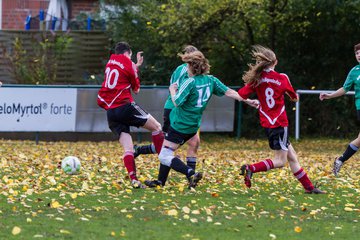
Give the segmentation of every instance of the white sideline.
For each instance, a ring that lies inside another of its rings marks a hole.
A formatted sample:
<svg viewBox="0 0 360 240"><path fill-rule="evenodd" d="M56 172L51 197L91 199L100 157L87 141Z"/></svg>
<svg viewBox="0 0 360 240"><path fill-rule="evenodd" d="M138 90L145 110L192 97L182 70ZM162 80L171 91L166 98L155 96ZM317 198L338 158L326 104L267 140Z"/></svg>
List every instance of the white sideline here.
<svg viewBox="0 0 360 240"><path fill-rule="evenodd" d="M299 95L299 99L297 103L296 101L296 105L295 122L295 139L299 141L300 135L300 96L302 94L309 94L311 95L323 93L332 93L336 91L334 90L298 90L295 92ZM355 93L354 91L350 91L345 94L346 95L354 95Z"/></svg>

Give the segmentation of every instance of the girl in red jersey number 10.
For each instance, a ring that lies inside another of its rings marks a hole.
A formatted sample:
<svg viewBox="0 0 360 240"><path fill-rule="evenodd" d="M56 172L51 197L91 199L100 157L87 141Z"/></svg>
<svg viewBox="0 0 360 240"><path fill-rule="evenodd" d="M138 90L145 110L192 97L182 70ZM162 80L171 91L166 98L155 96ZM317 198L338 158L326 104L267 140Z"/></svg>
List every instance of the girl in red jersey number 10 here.
<svg viewBox="0 0 360 240"><path fill-rule="evenodd" d="M270 148L274 151L275 155L273 159L268 159L252 164L246 164L241 167L241 175L244 175L244 180L245 184L249 189L251 186L251 179L253 174L258 172L267 171L274 168L283 168L287 160L294 175L300 182L304 188L306 193L316 193L314 194L326 193L313 185L306 173L301 167L297 158L296 152L290 143L288 137L288 121L285 109L284 98L284 94L288 95L292 101L297 101L298 97L291 84L287 75L276 72L274 69L277 63L276 55L273 51L262 46L257 45L253 47L252 55L256 61L256 64L249 64L249 70L244 74L243 79L246 85L238 91L239 95L246 100L253 92L257 94L260 104L258 109L259 111L260 124L265 130L269 143Z"/></svg>

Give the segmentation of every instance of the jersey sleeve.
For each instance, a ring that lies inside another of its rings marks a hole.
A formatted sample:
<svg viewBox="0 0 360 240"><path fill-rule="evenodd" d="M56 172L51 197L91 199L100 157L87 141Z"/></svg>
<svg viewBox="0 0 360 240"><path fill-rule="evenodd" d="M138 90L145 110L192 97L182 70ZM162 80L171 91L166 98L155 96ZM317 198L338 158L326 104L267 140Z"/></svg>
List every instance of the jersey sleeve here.
<svg viewBox="0 0 360 240"><path fill-rule="evenodd" d="M225 93L229 88L225 85L217 78L213 76L212 76L214 83L213 94L215 94L217 96L223 96Z"/></svg>
<svg viewBox="0 0 360 240"><path fill-rule="evenodd" d="M246 85L238 90L238 94L244 99L247 99L251 94L255 92L255 89L248 84L246 84Z"/></svg>
<svg viewBox="0 0 360 240"><path fill-rule="evenodd" d="M297 99L298 97L298 96L295 91L294 88L293 88L289 78L286 74L282 74L280 75L284 76L286 85L285 86L285 91L288 96L292 99Z"/></svg>
<svg viewBox="0 0 360 240"><path fill-rule="evenodd" d="M131 83L132 89L133 91L137 91L140 87L140 81L138 73L138 69L135 63L133 62L131 62L132 66L132 72L133 74L131 79Z"/></svg>
<svg viewBox="0 0 360 240"><path fill-rule="evenodd" d="M180 85L178 91L174 97L173 96L173 100L177 106L181 106L184 103L191 92L191 91L194 87L194 79L192 78L188 78Z"/></svg>
<svg viewBox="0 0 360 240"><path fill-rule="evenodd" d="M348 74L343 86L343 87L346 92L350 91L356 79L356 77L353 73L354 69L354 67Z"/></svg>
<svg viewBox="0 0 360 240"><path fill-rule="evenodd" d="M170 80L170 85L176 83L179 85L180 85L180 83L181 79L186 78L188 77L187 70L187 65L185 64L181 64L183 65L178 66L173 73Z"/></svg>
<svg viewBox="0 0 360 240"><path fill-rule="evenodd" d="M124 64L125 70L127 74L127 77L133 91L137 91L140 87L140 80L138 74L138 69L135 63L130 60L125 58Z"/></svg>

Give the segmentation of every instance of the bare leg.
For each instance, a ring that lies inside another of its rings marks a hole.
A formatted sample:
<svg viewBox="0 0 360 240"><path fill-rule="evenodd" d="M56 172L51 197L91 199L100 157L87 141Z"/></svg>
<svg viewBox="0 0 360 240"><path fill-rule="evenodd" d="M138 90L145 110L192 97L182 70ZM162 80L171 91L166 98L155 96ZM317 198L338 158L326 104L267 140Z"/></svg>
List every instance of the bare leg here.
<svg viewBox="0 0 360 240"><path fill-rule="evenodd" d="M192 138L188 140L187 144L188 144L187 156L186 158L187 166L191 167L194 171L196 169L197 157L197 152L200 144L200 140L199 133L196 133Z"/></svg>
<svg viewBox="0 0 360 240"><path fill-rule="evenodd" d="M301 168L301 167L298 160L297 155L294 149L291 144L288 147L289 150L288 151L287 157L291 171L294 173L298 172Z"/></svg>

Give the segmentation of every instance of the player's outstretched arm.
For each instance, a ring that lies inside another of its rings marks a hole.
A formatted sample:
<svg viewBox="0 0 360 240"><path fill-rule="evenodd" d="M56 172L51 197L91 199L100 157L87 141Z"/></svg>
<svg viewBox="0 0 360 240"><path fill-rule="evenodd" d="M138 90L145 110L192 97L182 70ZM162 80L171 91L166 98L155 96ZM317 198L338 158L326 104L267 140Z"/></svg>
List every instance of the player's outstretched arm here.
<svg viewBox="0 0 360 240"><path fill-rule="evenodd" d="M248 105L257 109L260 107L260 103L259 100L255 99L245 99L244 102L248 104Z"/></svg>
<svg viewBox="0 0 360 240"><path fill-rule="evenodd" d="M339 97L345 94L346 92L344 88L342 87L340 88L336 91L332 93L320 93L319 99L322 101L325 99L329 99Z"/></svg>
<svg viewBox="0 0 360 240"><path fill-rule="evenodd" d="M229 88L225 93L225 96L232 98L239 101L243 101L244 99L234 90Z"/></svg>
<svg viewBox="0 0 360 240"><path fill-rule="evenodd" d="M225 93L226 96L234 99L240 101L242 101L247 104L253 107L258 108L259 106L259 101L257 100L248 99L244 99L235 91L231 89L228 89Z"/></svg>

